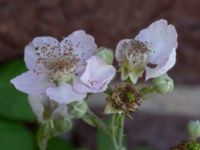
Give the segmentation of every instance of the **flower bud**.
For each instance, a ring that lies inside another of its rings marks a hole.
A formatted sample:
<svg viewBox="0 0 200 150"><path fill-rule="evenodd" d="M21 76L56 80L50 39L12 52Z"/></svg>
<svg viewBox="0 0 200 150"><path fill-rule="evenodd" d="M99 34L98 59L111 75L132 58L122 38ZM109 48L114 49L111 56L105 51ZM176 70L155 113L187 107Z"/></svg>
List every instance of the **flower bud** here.
<svg viewBox="0 0 200 150"><path fill-rule="evenodd" d="M174 83L172 78L171 78L166 74L163 75L153 79L153 81L154 87L157 92L161 94L168 94L172 92L174 88Z"/></svg>
<svg viewBox="0 0 200 150"><path fill-rule="evenodd" d="M200 121L198 120L196 121L191 121L188 125L188 131L191 137L194 138L199 138L200 136Z"/></svg>
<svg viewBox="0 0 200 150"><path fill-rule="evenodd" d="M60 118L56 118L54 121L54 124L56 131L61 132L69 131L72 127L72 123L71 118L67 117L58 117Z"/></svg>
<svg viewBox="0 0 200 150"><path fill-rule="evenodd" d="M98 56L104 61L108 64L111 65L113 63L114 55L112 50L107 48L102 47L100 48L99 49L99 50L96 55Z"/></svg>
<svg viewBox="0 0 200 150"><path fill-rule="evenodd" d="M80 118L87 112L88 108L87 104L83 101L79 101L81 102L74 102L69 104L68 106L68 110L69 114L75 117Z"/></svg>

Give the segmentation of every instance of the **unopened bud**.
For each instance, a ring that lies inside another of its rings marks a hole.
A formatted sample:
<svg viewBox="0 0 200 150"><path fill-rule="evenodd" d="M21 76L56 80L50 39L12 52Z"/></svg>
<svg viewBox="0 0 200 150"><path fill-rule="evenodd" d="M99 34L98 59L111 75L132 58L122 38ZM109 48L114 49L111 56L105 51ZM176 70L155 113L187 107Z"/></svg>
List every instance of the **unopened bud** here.
<svg viewBox="0 0 200 150"><path fill-rule="evenodd" d="M54 121L54 125L55 127L58 132L62 132L69 131L72 127L72 123L71 118L67 117L58 117L60 118L56 118Z"/></svg>
<svg viewBox="0 0 200 150"><path fill-rule="evenodd" d="M198 120L196 121L191 121L188 125L188 131L191 137L194 138L200 138L200 121Z"/></svg>
<svg viewBox="0 0 200 150"><path fill-rule="evenodd" d="M172 93L172 92L174 88L174 82L172 78L171 78L166 74L163 75L153 79L153 81L154 87L157 92L161 94L168 94Z"/></svg>
<svg viewBox="0 0 200 150"><path fill-rule="evenodd" d="M104 61L108 64L111 65L113 63L114 55L112 50L107 48L102 47L100 48L99 49L99 50L96 55L98 56Z"/></svg>
<svg viewBox="0 0 200 150"><path fill-rule="evenodd" d="M74 102L68 105L68 110L69 114L75 117L80 118L87 112L88 108L87 104L83 101L79 102Z"/></svg>

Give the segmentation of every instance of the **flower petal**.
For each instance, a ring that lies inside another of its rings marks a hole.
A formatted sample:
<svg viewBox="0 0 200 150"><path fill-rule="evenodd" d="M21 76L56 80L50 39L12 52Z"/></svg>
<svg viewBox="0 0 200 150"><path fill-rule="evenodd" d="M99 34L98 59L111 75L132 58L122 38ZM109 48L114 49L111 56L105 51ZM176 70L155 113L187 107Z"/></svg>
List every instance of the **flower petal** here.
<svg viewBox="0 0 200 150"><path fill-rule="evenodd" d="M146 67L146 80L150 79L151 78L157 77L163 74L164 74L174 66L176 61L176 50L174 49L170 55L168 59L164 60L164 62L160 64L155 68Z"/></svg>
<svg viewBox="0 0 200 150"><path fill-rule="evenodd" d="M58 40L52 37L46 36L44 37L38 37L34 38L32 42L30 43L25 48L25 53L24 58L27 68L30 70L36 69L37 71L39 70L43 72L45 71L45 66L44 66L47 61L50 61L56 58L61 56L61 52L60 47Z"/></svg>
<svg viewBox="0 0 200 150"><path fill-rule="evenodd" d="M80 78L81 82L90 90L87 92L94 92L92 93L102 92L106 90L107 86L107 84L111 81L114 76L116 72L116 69L111 65L106 64L105 62L101 60L98 56L92 56L87 62L87 66L85 71ZM74 88L78 91L79 91L79 87L78 86L74 86Z"/></svg>
<svg viewBox="0 0 200 150"><path fill-rule="evenodd" d="M84 83L79 79L81 78L75 77L73 80L73 87L77 92L82 93L86 93L90 92L90 88L86 85L84 85Z"/></svg>
<svg viewBox="0 0 200 150"><path fill-rule="evenodd" d="M117 61L120 62L126 59L125 55L124 51L125 52L124 48L124 44L127 43L133 39L124 39L120 41L119 41L116 48L115 56Z"/></svg>
<svg viewBox="0 0 200 150"><path fill-rule="evenodd" d="M168 25L167 21L163 19L162 19L153 23L148 27L147 28L142 30L136 37L135 39L141 41L145 43L147 43L148 48L151 50L150 58L149 62L153 64L155 64L162 63L164 59L167 59L173 50L177 48L178 43L177 42L177 33L175 27L172 25Z"/></svg>
<svg viewBox="0 0 200 150"><path fill-rule="evenodd" d="M40 57L46 58L57 57L61 56L62 53L61 53L59 41L56 39L52 37L48 36L44 36L42 37L38 37L34 38L31 44L32 44L32 45L39 54L40 52Z"/></svg>
<svg viewBox="0 0 200 150"><path fill-rule="evenodd" d="M11 80L11 83L14 84L15 87L19 90L25 93L30 94L39 94L44 93L47 88L51 86L53 86L54 85L50 82L49 81L47 77L43 75L38 75L33 72L34 71L29 71L27 72L26 72L15 78Z"/></svg>
<svg viewBox="0 0 200 150"><path fill-rule="evenodd" d="M80 60L80 64L78 66L85 64L87 59L93 55L97 52L97 46L94 39L91 35L87 34L86 33L86 32L82 30L78 30L72 33L67 37L63 39L64 40L60 43L61 45L61 49L63 53L63 55L68 54L68 52L71 52L75 54Z"/></svg>
<svg viewBox="0 0 200 150"><path fill-rule="evenodd" d="M38 95L29 95L28 98L29 103L33 111L37 117L38 121L41 122L43 121L43 117L44 109L43 102L44 104L47 100L48 102L48 97L45 95L40 94Z"/></svg>
<svg viewBox="0 0 200 150"><path fill-rule="evenodd" d="M25 49L24 55L24 59L26 66L29 70L31 70L35 69L36 64L38 59L38 55L36 53L35 48L31 45L30 44L26 46Z"/></svg>
<svg viewBox="0 0 200 150"><path fill-rule="evenodd" d="M52 112L52 118L64 117L69 116L68 109L67 105L63 104L59 104L56 109Z"/></svg>
<svg viewBox="0 0 200 150"><path fill-rule="evenodd" d="M86 96L86 94L77 93L72 87L72 85L64 83L61 83L58 87L50 88L49 87L46 91L46 93L50 99L55 101L59 103L60 104L66 104L70 103L74 101L78 101L83 100Z"/></svg>

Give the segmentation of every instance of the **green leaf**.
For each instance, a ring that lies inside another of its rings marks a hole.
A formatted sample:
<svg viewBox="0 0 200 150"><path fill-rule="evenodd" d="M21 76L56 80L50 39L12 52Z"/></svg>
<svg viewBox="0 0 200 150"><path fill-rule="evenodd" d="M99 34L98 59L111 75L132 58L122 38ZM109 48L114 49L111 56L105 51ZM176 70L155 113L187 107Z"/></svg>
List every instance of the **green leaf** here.
<svg viewBox="0 0 200 150"><path fill-rule="evenodd" d="M62 140L64 139L58 138L54 138L50 140L48 146L47 150L75 150L75 148L67 141Z"/></svg>
<svg viewBox="0 0 200 150"><path fill-rule="evenodd" d="M142 145L144 146L139 146L134 150L151 150L148 146Z"/></svg>
<svg viewBox="0 0 200 150"><path fill-rule="evenodd" d="M109 137L107 136L109 135L107 135L103 132L99 130L97 133L97 143L98 141L97 146L97 150L111 150L112 148L112 143Z"/></svg>
<svg viewBox="0 0 200 150"><path fill-rule="evenodd" d="M27 100L27 95L20 92L16 90L12 84L10 82L11 79L22 73L26 71L26 69L24 63L22 59L17 59L12 61L11 61L8 63L0 66L0 116L11 119L18 119L27 121L31 121L35 120L35 118L33 112L32 112Z"/></svg>
<svg viewBox="0 0 200 150"><path fill-rule="evenodd" d="M32 134L22 125L21 124L5 122L6 121L0 121L0 149L3 150L34 150L34 143L35 145Z"/></svg>

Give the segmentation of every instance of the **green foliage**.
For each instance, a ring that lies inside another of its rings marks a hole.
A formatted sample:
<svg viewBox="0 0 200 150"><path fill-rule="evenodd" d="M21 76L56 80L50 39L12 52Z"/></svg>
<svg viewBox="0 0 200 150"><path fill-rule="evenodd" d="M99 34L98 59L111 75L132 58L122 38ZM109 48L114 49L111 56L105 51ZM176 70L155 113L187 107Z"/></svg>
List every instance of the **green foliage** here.
<svg viewBox="0 0 200 150"><path fill-rule="evenodd" d="M63 139L58 138L54 138L50 140L48 146L47 150L75 150L75 149L72 145L72 144L68 142L63 140Z"/></svg>
<svg viewBox="0 0 200 150"><path fill-rule="evenodd" d="M97 133L97 141L98 145L97 146L97 150L111 150L112 148L112 144L110 143L112 143L109 137L107 136L109 135L107 135L103 132L99 130Z"/></svg>
<svg viewBox="0 0 200 150"><path fill-rule="evenodd" d="M28 121L32 121L35 120L34 114L32 112L27 100L27 95L24 94L16 90L12 84L11 85L10 80L16 76L21 74L22 72L26 71L25 66L22 59L18 59L11 61L8 63L0 66L0 74L1 72L0 79L0 116L11 119L16 119Z"/></svg>
<svg viewBox="0 0 200 150"><path fill-rule="evenodd" d="M134 150L152 150L147 146L139 146Z"/></svg>
<svg viewBox="0 0 200 150"><path fill-rule="evenodd" d="M0 120L0 149L3 150L34 150L34 142L33 137L30 131L22 125L18 123L11 122L7 122L3 121Z"/></svg>
<svg viewBox="0 0 200 150"><path fill-rule="evenodd" d="M19 75L27 70L22 59L18 59L10 61L6 64L0 65L0 149L3 150L38 150L36 143L36 131L31 128L27 128L26 125L27 121L32 127L35 123L33 122L36 121L35 116L32 111L28 103L27 99L27 95L17 91L14 87L10 82L11 79ZM63 150L75 150L71 144L64 140L57 138L52 139L54 140L50 140L47 150L56 150L54 149Z"/></svg>

